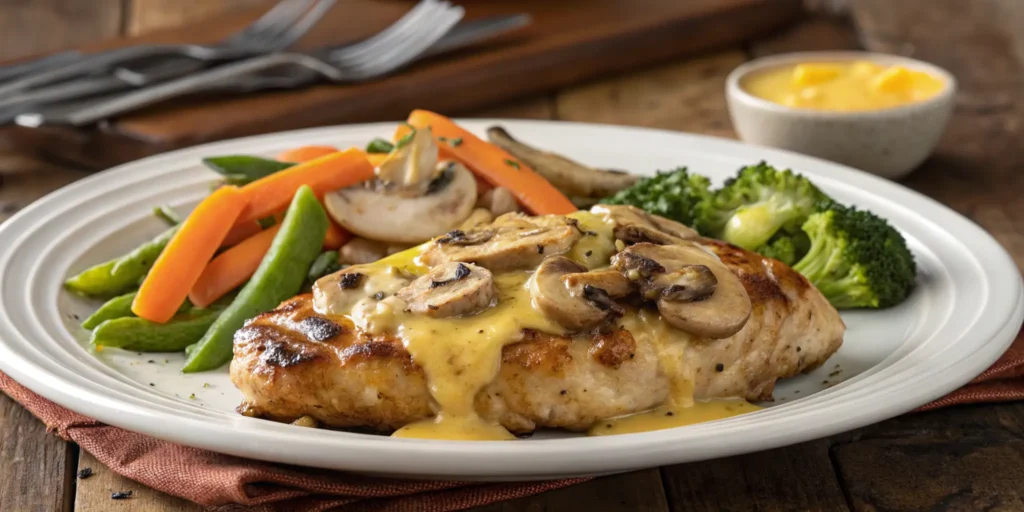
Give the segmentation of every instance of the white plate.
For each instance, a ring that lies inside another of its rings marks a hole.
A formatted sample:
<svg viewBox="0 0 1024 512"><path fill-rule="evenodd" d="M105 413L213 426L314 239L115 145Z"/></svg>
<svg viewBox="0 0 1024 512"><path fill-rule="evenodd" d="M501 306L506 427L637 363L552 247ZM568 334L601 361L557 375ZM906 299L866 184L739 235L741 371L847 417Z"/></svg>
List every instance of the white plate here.
<svg viewBox="0 0 1024 512"><path fill-rule="evenodd" d="M392 132L394 123L312 129L215 143L149 158L100 173L56 192L25 209L0 228L0 368L32 390L64 406L107 423L174 442L245 457L310 466L401 476L485 480L529 479L605 473L725 456L805 441L858 427L906 412L964 384L995 361L1016 335L1024 314L1020 274L1012 260L986 232L940 204L888 181L809 157L707 137L659 131L567 123L477 120L463 123L477 134L498 121L519 138L560 151L587 163L645 173L685 165L718 181L761 159L805 173L836 199L871 209L904 231L920 265L919 285L909 301L888 311L844 313L849 328L842 348L819 371L779 383L775 405L753 414L688 427L622 436L590 437L548 433L515 442L461 442L403 439L304 428L244 417L233 411L240 398L224 370L198 375L180 375L181 356L141 355L108 349L97 357L86 350L88 336L77 323L98 305L69 295L60 287L65 276L122 253L165 228L151 214L152 207L167 202L184 210L202 198L215 175L201 167L200 157L228 154L272 154L304 144L360 145Z"/></svg>

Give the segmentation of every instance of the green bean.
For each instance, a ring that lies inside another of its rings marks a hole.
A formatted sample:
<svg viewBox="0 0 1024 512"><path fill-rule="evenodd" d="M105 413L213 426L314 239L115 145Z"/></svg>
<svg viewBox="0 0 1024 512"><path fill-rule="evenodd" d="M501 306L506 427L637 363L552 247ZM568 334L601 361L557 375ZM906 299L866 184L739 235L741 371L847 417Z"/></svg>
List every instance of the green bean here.
<svg viewBox="0 0 1024 512"><path fill-rule="evenodd" d="M169 226L176 226L182 222L181 216L172 208L168 205L160 205L162 206L155 207L153 212L155 216L166 222Z"/></svg>
<svg viewBox="0 0 1024 512"><path fill-rule="evenodd" d="M111 347L140 352L178 352L200 339L223 311L223 309L196 309L177 315L165 324L160 324L136 317L125 317L106 320L99 324L92 332L91 343L93 347Z"/></svg>
<svg viewBox="0 0 1024 512"><path fill-rule="evenodd" d="M235 185L244 185L282 170L291 167L296 164L252 156L239 155L204 158L203 163L212 170L224 176L228 184Z"/></svg>
<svg viewBox="0 0 1024 512"><path fill-rule="evenodd" d="M187 373L210 370L220 367L231 359L234 333L249 319L261 313L271 310L300 291L313 260L319 255L329 222L327 216L312 190L309 186L303 186L295 194L273 243L256 271L234 300L217 319L189 355L183 369Z"/></svg>
<svg viewBox="0 0 1024 512"><path fill-rule="evenodd" d="M129 293L115 297L109 300L102 305L91 315L84 320L81 324L83 328L91 330L103 322L112 319L135 316L131 309L131 305L138 292L134 291ZM184 313L194 308L193 304L187 298L176 313ZM228 304L217 301L209 307L214 308L220 307L222 309Z"/></svg>
<svg viewBox="0 0 1024 512"><path fill-rule="evenodd" d="M96 327L105 321L118 318L134 316L131 310L131 306L137 292L132 292L127 294L115 297L109 300L105 303L96 311L82 322L82 327L90 330Z"/></svg>
<svg viewBox="0 0 1024 512"><path fill-rule="evenodd" d="M341 269L338 252L333 250L323 252L318 256L311 265L307 276L307 280L312 283L324 276L331 274Z"/></svg>
<svg viewBox="0 0 1024 512"><path fill-rule="evenodd" d="M394 145L390 142L384 139L380 138L375 138L367 145L366 150L367 153L390 153L394 149Z"/></svg>
<svg viewBox="0 0 1024 512"><path fill-rule="evenodd" d="M65 287L71 291L81 295L100 298L110 298L126 292L138 286L178 228L172 227L151 240L125 255L94 266L66 280Z"/></svg>

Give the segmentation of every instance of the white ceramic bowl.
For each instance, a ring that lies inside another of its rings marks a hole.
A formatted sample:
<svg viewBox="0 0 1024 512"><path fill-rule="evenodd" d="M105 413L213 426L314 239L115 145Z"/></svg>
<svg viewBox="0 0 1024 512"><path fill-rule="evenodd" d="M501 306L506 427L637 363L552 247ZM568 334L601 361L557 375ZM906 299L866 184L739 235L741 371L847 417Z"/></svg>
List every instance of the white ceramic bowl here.
<svg viewBox="0 0 1024 512"><path fill-rule="evenodd" d="M837 162L891 179L901 178L921 164L933 151L944 131L953 108L957 85L954 77L948 72L932 64L900 56L866 52L837 52L790 53L756 59L736 68L727 78L726 89L729 110L733 125L742 140L752 144L781 148ZM753 96L742 87L744 77L772 68L804 62L854 61L865 60L884 65L899 65L926 72L943 80L946 85L939 94L927 100L898 107L871 111L845 112L821 111L789 107Z"/></svg>

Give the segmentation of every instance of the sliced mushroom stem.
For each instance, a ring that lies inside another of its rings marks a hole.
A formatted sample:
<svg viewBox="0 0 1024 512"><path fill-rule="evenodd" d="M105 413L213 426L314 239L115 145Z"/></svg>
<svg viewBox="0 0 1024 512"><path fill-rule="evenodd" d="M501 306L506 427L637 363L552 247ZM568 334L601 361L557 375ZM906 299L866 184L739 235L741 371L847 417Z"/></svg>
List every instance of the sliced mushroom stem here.
<svg viewBox="0 0 1024 512"><path fill-rule="evenodd" d="M500 126L492 126L487 131L489 140L524 162L562 191L568 195L587 197L606 197L632 185L640 178L636 175L615 171L595 169L555 153L534 148L515 139Z"/></svg>

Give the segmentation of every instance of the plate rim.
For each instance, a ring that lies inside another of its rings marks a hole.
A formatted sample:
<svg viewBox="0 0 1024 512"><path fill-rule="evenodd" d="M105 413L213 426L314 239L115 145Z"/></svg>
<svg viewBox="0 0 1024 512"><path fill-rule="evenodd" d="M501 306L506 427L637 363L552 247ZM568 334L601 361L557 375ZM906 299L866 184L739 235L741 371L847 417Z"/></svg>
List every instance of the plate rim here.
<svg viewBox="0 0 1024 512"><path fill-rule="evenodd" d="M1003 247L985 230L969 219L931 198L885 179L835 163L808 156L716 137L648 128L577 122L499 119L481 119L455 119L459 123L471 127L497 123L529 129L530 125L559 126L568 129L593 129L617 131L655 133L663 136L689 138L697 142L704 141L753 149L764 155L766 159L782 156L787 160L804 161L801 166L817 169L810 174L838 172L838 176L831 179L849 183L851 177L855 188L864 189L863 184L857 185L858 181L874 184L888 190L880 194L887 201L894 201L889 195L896 192L942 210L944 215L951 215L987 239L988 243L999 250L995 256L1010 266L1017 275L1014 286L1018 293L1010 314L992 336L978 342L980 348L986 349L953 364L960 370L957 378L932 387L930 392L918 396L935 395L923 401L918 399L895 401L886 408L878 408L873 415L860 416L866 421L841 423L837 421L825 428L807 429L774 436L772 443L738 443L729 450L717 450L715 457L791 444L794 437L806 437L808 431L816 438L852 429L903 413L961 386L993 363L1012 342L1024 316L1024 293L1016 265ZM11 227L64 194L73 194L109 179L117 173L125 173L137 167L150 169L154 173L174 163L223 147L238 144L258 145L262 142L277 141L309 135L337 134L342 137L346 131L389 131L395 123L380 122L310 128L226 140L194 146L126 163L90 176L52 192L16 214L0 227L0 240L10 233L21 235ZM25 359L7 346L6 341L0 341L0 368L13 378L35 392L72 410L81 411L87 409L101 414L82 413L110 424L138 432L140 429L124 426L130 422L111 417L102 400L80 402L93 393L81 389L87 396L76 397L75 389L63 390L55 383L45 382L45 369ZM414 440L385 438L389 450L405 451L414 447L433 446L421 456L452 454L464 455L481 444L470 442ZM187 429L171 429L166 437L144 431L148 435L224 453L296 464L305 464L290 457L283 460L255 456L248 450L224 451L224 442L196 441L195 436L176 433ZM604 444L622 445L642 435L651 439L647 447L659 437L666 437L665 442L671 441L668 431L655 432L603 438ZM257 421L266 428L245 428L249 435L274 436L282 425L249 418L239 418L238 426L242 428L244 420ZM567 440L534 440L530 445L555 443L568 444ZM617 469L605 464L600 471L637 468L628 464ZM377 445L381 442L359 438L350 442ZM18 368L18 359L24 365L30 365L35 372ZM182 421L209 422L205 419L182 418ZM17 238L12 245L16 246L22 238ZM434 478L444 475L432 474L427 476ZM450 469L445 475L455 475ZM562 474L546 476L552 479ZM215 434L208 439L217 440Z"/></svg>

